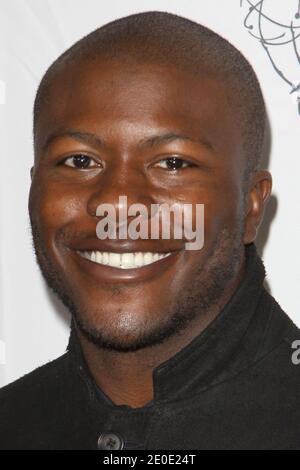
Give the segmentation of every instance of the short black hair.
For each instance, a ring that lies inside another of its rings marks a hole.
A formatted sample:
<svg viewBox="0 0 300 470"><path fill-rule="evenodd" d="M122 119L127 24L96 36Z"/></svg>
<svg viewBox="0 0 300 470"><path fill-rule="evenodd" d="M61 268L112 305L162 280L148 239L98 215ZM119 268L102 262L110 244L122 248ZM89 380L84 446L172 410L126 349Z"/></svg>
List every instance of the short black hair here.
<svg viewBox="0 0 300 470"><path fill-rule="evenodd" d="M266 114L264 100L258 80L252 67L240 51L224 38L203 25L174 14L158 11L151 11L131 15L113 21L97 29L81 39L59 56L47 70L40 83L36 96L34 106L34 136L40 111L47 99L50 84L58 71L75 62L88 61L99 58L130 60L140 63L160 63L190 70L194 74L200 73L212 76L224 82L228 91L228 99L236 117L237 123L242 132L243 138L243 148L246 160L246 180L252 172L258 168L261 160L266 123Z"/></svg>

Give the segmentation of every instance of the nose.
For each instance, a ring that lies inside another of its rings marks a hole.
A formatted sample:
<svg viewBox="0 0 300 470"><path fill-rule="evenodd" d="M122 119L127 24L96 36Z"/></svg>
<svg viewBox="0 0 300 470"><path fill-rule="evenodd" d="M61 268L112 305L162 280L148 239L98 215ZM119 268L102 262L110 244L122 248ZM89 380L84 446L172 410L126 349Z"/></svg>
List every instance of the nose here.
<svg viewBox="0 0 300 470"><path fill-rule="evenodd" d="M124 215L124 210L132 205L137 203L145 205L150 215L150 205L155 203L155 198L154 191L147 179L146 173L140 168L131 168L125 165L121 165L111 169L101 176L100 182L99 179L94 187L87 204L87 210L90 216L94 216L99 215L99 206L106 204L115 211L118 217L121 211Z"/></svg>

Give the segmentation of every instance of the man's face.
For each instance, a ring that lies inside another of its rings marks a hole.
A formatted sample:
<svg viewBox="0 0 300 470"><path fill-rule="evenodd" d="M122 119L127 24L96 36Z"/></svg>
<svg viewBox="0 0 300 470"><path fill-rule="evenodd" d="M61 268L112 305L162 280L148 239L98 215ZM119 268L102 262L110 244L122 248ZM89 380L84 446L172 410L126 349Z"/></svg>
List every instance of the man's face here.
<svg viewBox="0 0 300 470"><path fill-rule="evenodd" d="M181 330L218 300L237 270L243 251L244 209L242 139L227 101L225 86L218 80L197 76L171 67L155 65L127 65L115 62L100 62L74 65L55 80L51 87L49 103L43 107L38 123L36 142L36 160L30 195L29 207L36 253L42 271L48 283L70 309L82 330L102 346L117 350L134 350L157 343ZM100 204L109 203L118 209L119 195L127 195L127 204L142 203L150 209L150 204L204 204L204 247L200 250L185 250L184 240L99 240L96 234L97 217L96 210ZM103 264L103 257L88 259L81 254L92 251L114 253L171 253L171 255L145 266L123 269ZM174 170L168 159L176 157Z"/></svg>

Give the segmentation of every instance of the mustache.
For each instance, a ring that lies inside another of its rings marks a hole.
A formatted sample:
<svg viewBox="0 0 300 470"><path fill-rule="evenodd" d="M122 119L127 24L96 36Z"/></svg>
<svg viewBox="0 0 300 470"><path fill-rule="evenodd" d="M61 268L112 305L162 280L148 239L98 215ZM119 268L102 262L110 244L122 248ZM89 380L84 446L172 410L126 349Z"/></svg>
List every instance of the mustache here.
<svg viewBox="0 0 300 470"><path fill-rule="evenodd" d="M60 227L55 234L55 242L60 245L71 245L76 244L76 242L92 241L99 240L103 239L97 236L97 224L95 223L93 227L87 228L79 228L74 226L73 224ZM151 231L149 227L149 231L148 236L144 237L142 236L137 239L141 240L147 243L147 241L164 242L168 241L175 242L176 244L184 242L189 239L182 234L182 237L178 238L174 237L174 225L170 224L170 237L163 237L163 231L161 227L159 229L159 236L151 239ZM108 239L107 240L111 239L115 241L124 241L123 237L119 237L120 233L119 234L120 227L116 229L116 237L112 238L108 237L102 240ZM132 239L130 235L130 231L127 231L127 236L125 240L129 240L136 241L136 239Z"/></svg>

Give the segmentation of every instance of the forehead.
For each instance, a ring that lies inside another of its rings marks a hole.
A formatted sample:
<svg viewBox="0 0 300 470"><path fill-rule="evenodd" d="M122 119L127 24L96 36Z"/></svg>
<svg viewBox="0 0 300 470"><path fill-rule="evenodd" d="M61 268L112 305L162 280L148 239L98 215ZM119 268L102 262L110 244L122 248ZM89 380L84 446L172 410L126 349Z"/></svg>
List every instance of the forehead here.
<svg viewBox="0 0 300 470"><path fill-rule="evenodd" d="M162 65L150 63L138 64L133 62L129 63L113 60L99 60L87 62L81 62L64 67L56 76L49 88L46 102L42 104L37 126L37 142L41 143L58 130L66 128L76 128L82 131L90 131L109 134L111 138L130 139L146 137L147 132L152 135L154 130L165 129L187 133L196 138L200 136L213 143L215 148L229 153L236 152L241 144L241 138L234 111L231 106L227 88L221 79L204 73L195 74L190 71L170 65Z"/></svg>

